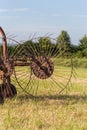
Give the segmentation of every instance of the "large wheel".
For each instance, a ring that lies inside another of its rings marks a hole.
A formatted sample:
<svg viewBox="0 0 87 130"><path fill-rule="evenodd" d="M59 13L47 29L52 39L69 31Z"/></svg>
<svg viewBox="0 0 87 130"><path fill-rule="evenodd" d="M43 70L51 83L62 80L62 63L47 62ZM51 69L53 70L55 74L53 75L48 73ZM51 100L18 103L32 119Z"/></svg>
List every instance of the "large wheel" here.
<svg viewBox="0 0 87 130"><path fill-rule="evenodd" d="M26 43L25 42L24 49L24 54L26 57L26 62L30 64L27 66L23 66L15 67L14 70L15 77L19 86L28 94L32 96L39 96L46 95L46 96L50 95L54 95L66 92L68 89L71 83L71 79L73 72L73 66L72 59L69 59L68 57L68 66L70 67L65 66L63 62L64 62L64 58L66 50L65 48L58 48L57 44L47 44L47 43L43 45L43 42L39 43L34 41L34 43L30 41ZM69 58L69 53L67 53L67 54Z"/></svg>
<svg viewBox="0 0 87 130"><path fill-rule="evenodd" d="M62 93L67 91L71 82L71 78L73 73L73 66L72 59L68 59L68 68L64 63L64 61L65 57L69 57L69 54L67 51L68 50L64 47L59 47L56 43L52 44L53 43L45 41L38 39L33 41L31 40L27 42L21 43L18 42L10 38L7 38L9 44L7 44L7 50L8 54L7 56L8 60L7 60L5 65L6 69L7 69L5 73L5 77L9 75L10 79L10 84L14 84L14 86L20 86L24 92L25 92L31 96L54 95ZM10 86L13 93L16 93L15 88ZM66 53L68 56L65 56Z"/></svg>

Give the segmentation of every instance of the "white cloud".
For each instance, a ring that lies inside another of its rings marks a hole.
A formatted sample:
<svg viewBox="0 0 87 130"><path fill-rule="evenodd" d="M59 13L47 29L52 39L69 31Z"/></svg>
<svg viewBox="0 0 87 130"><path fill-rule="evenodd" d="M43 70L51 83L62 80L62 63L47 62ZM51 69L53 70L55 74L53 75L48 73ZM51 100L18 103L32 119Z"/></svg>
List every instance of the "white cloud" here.
<svg viewBox="0 0 87 130"><path fill-rule="evenodd" d="M87 16L87 14L71 14L73 15L65 14L66 15L60 14L52 14L53 17L59 17L64 16L73 17L86 18Z"/></svg>
<svg viewBox="0 0 87 130"><path fill-rule="evenodd" d="M60 14L52 14L53 17L59 17L63 15Z"/></svg>
<svg viewBox="0 0 87 130"><path fill-rule="evenodd" d="M86 18L87 16L87 14L75 14L71 16L75 17Z"/></svg>
<svg viewBox="0 0 87 130"><path fill-rule="evenodd" d="M9 12L9 9L0 9L0 13Z"/></svg>
<svg viewBox="0 0 87 130"><path fill-rule="evenodd" d="M16 8L12 10L15 12L24 12L29 10L29 8Z"/></svg>
<svg viewBox="0 0 87 130"><path fill-rule="evenodd" d="M24 12L29 10L29 8L14 8L12 9L0 9L0 13L13 12Z"/></svg>

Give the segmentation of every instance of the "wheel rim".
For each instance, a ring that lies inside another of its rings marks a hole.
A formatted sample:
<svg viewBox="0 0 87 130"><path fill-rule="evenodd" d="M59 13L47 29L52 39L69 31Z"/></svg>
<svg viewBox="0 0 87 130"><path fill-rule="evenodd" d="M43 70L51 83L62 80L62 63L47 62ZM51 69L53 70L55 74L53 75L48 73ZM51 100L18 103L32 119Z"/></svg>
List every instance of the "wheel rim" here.
<svg viewBox="0 0 87 130"><path fill-rule="evenodd" d="M42 44L38 45L38 43L35 45L30 42L29 46L27 45L24 46L25 50L25 54L27 58L30 61L29 66L27 66L29 74L28 76L27 74L27 70L26 72L24 71L23 73L24 75L24 81L19 80L18 74L17 73L15 68L15 76L19 85L21 86L23 90L27 92L27 94L29 94L33 96L46 95L54 95L62 93L67 91L71 83L71 78L73 74L73 62L71 58L69 61L70 67L61 66L63 62L61 61L60 63L60 58L63 54L66 51L64 50L62 51L58 49L56 48L56 44L54 48L51 48L50 45L45 44L45 47L43 48ZM22 83L23 82L24 85L23 86ZM63 57L62 60L64 60ZM61 53L59 52L61 51ZM22 68L24 69L24 67ZM25 80L26 78L26 82ZM26 84L26 87L25 85ZM25 72L25 74L24 73Z"/></svg>

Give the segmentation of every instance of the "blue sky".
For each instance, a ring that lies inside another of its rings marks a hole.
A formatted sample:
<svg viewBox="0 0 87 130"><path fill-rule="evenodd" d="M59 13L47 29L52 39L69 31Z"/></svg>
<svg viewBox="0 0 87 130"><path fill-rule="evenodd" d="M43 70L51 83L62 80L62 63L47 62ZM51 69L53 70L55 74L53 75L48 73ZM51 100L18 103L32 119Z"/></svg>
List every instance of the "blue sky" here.
<svg viewBox="0 0 87 130"><path fill-rule="evenodd" d="M87 34L87 0L13 0L0 0L0 26L2 26L6 33L9 32L9 34L13 34L18 36L16 37L20 40L25 40L29 37L35 33L36 33L36 36L43 36L48 33L50 34L54 34L51 36L56 38L59 34L60 34L61 30L66 30L70 36L73 44L78 44L80 39L86 34Z"/></svg>

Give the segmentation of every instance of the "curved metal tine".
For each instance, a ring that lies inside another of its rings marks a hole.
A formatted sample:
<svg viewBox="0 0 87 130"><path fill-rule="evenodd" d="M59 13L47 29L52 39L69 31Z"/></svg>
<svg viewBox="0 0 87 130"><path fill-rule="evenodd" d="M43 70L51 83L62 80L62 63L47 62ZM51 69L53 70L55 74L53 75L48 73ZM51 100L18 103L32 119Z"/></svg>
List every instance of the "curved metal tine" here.
<svg viewBox="0 0 87 130"><path fill-rule="evenodd" d="M53 94L54 94L54 92L56 88L54 85L54 84L50 78L48 79L46 79L43 83L43 85L44 89L48 89L46 90L47 92L45 93L49 94L49 96Z"/></svg>
<svg viewBox="0 0 87 130"><path fill-rule="evenodd" d="M48 92L52 94L50 95L58 94L58 91L62 89L63 88L61 84L58 83L60 82L56 83L55 83L53 79L50 78L50 83L49 81L50 86L49 84L50 90L52 92ZM54 92L55 92L55 93L54 94Z"/></svg>
<svg viewBox="0 0 87 130"><path fill-rule="evenodd" d="M42 49L41 45L42 46L39 42L39 37L38 40L37 48L39 48L39 55L42 55L42 51L41 53L42 50L41 47Z"/></svg>
<svg viewBox="0 0 87 130"><path fill-rule="evenodd" d="M18 76L16 76L20 85L23 86L24 86L25 90L26 88L29 84L30 82L31 74L29 74L29 73L26 69L26 72L23 66L21 70L15 70L15 74ZM31 70L30 69L30 71L31 71Z"/></svg>
<svg viewBox="0 0 87 130"><path fill-rule="evenodd" d="M65 78L65 77L58 74L58 75L55 73L54 72L55 76L59 77L57 78L63 78L61 79L65 80L63 79L68 80L68 78Z"/></svg>
<svg viewBox="0 0 87 130"><path fill-rule="evenodd" d="M31 38L32 34L31 33L28 37L27 42L29 39L33 39Z"/></svg>
<svg viewBox="0 0 87 130"><path fill-rule="evenodd" d="M41 41L39 41L41 38L43 40L45 38L43 37L39 37L38 42L39 46L39 51L40 55L45 55L43 48L43 41L39 42Z"/></svg>
<svg viewBox="0 0 87 130"><path fill-rule="evenodd" d="M35 45L33 43L32 45L34 52L35 50L35 55L38 56L39 56L39 53ZM36 34L34 34L33 38L30 40L34 41L32 40L36 38L34 38Z"/></svg>
<svg viewBox="0 0 87 130"><path fill-rule="evenodd" d="M41 56L42 54L42 41L41 43L38 41L39 47L39 52ZM39 39L43 37L40 37L38 40L39 40Z"/></svg>
<svg viewBox="0 0 87 130"><path fill-rule="evenodd" d="M45 46L44 51L42 47L43 47L43 42L42 40L41 49L42 51L44 56L49 57L48 53L49 53L50 48L49 47L50 45L46 42L48 41L44 41ZM50 34L46 35L48 34L44 35L45 36L41 37L42 39L47 38L50 40L50 36L53 34Z"/></svg>
<svg viewBox="0 0 87 130"><path fill-rule="evenodd" d="M68 78L67 79L65 78L61 81L58 80L58 82L56 80L55 76L54 79L56 81L55 83L58 83L60 87L63 89L66 86L66 83L68 85L67 83L69 79ZM65 82L64 82L64 79L65 79ZM67 81L66 80L67 80ZM63 81L63 82L62 82Z"/></svg>
<svg viewBox="0 0 87 130"><path fill-rule="evenodd" d="M55 48L54 49L55 43L56 42L51 42L53 41L51 40L56 41L54 38L50 38L51 43L49 49L48 54L47 54L50 59L52 56L52 54Z"/></svg>
<svg viewBox="0 0 87 130"><path fill-rule="evenodd" d="M57 87L54 86L54 84L50 78L46 80L45 79L44 86L43 85L44 89L47 89L47 92L48 96L54 95L54 92Z"/></svg>
<svg viewBox="0 0 87 130"><path fill-rule="evenodd" d="M31 70L28 83L26 84L25 88L26 90L29 85L31 80L32 74L32 70Z"/></svg>
<svg viewBox="0 0 87 130"><path fill-rule="evenodd" d="M36 34L36 32L31 39L29 37L29 40L26 41L28 41L31 41L29 45L30 46L25 45L25 50L29 53L30 52L32 51L33 53L33 55L38 56L38 52L36 47L33 41L34 38ZM26 42L25 40L25 44ZM32 42L32 43L31 44L31 42ZM26 50L26 49L27 49L28 50ZM31 52L31 54L32 54L32 53Z"/></svg>
<svg viewBox="0 0 87 130"><path fill-rule="evenodd" d="M38 32L34 33L31 39L32 40L33 40L37 33Z"/></svg>
<svg viewBox="0 0 87 130"><path fill-rule="evenodd" d="M72 59L71 59L71 70L69 71L69 74L68 77L66 78L66 74L65 77L63 76L62 77L59 75L59 73L58 73L58 75L57 75L57 71L55 70L51 78L51 80L53 78L54 80L53 80L53 84L54 82L59 85L60 87L63 86L63 88L61 88L61 91L58 93L63 92L63 90L65 90L66 89L67 92L67 89L69 87L69 84L71 84L71 78L73 76L73 66L72 66ZM58 77L58 76L61 77L64 80L60 81L58 80L58 82L57 82L57 79L55 78ZM66 81L66 85L62 81L64 81L65 78L65 81ZM63 71L63 72L67 72L67 71ZM56 77L55 77L55 74L56 74ZM59 72L59 71L58 71ZM67 80L67 81L66 80Z"/></svg>
<svg viewBox="0 0 87 130"><path fill-rule="evenodd" d="M56 79L53 78L55 77L51 77L51 79L53 82L54 83L60 88L62 89L63 87L61 86L65 86L60 84L59 85L59 80L57 83Z"/></svg>
<svg viewBox="0 0 87 130"><path fill-rule="evenodd" d="M36 84L34 80L32 81L34 81L32 90L32 94L35 96L37 96L38 92L39 82L39 80L37 80ZM36 80L36 79L35 78L35 80Z"/></svg>
<svg viewBox="0 0 87 130"><path fill-rule="evenodd" d="M17 35L11 34L10 35L6 35L6 38L9 39L10 38L11 39L15 39L13 38L17 37Z"/></svg>
<svg viewBox="0 0 87 130"><path fill-rule="evenodd" d="M27 94L31 97L35 97L27 91L25 89L23 86L21 86L16 75L15 68L14 70L14 75L17 83L20 88Z"/></svg>
<svg viewBox="0 0 87 130"><path fill-rule="evenodd" d="M48 43L47 45L46 42L45 40L45 51L44 53L43 50L42 46L44 46L42 44L44 43L42 42L40 50L42 51L44 55L44 56L48 56L49 58L48 52L48 48L50 50ZM46 34L42 37L38 37L41 38L46 38L46 37L50 39L50 36L54 34L50 34L48 33Z"/></svg>
<svg viewBox="0 0 87 130"><path fill-rule="evenodd" d="M10 32L6 32L6 37L9 33Z"/></svg>
<svg viewBox="0 0 87 130"><path fill-rule="evenodd" d="M51 33L50 32L46 33L43 37L49 37L53 35L53 33L49 34Z"/></svg>
<svg viewBox="0 0 87 130"><path fill-rule="evenodd" d="M59 55L57 51L56 53L52 58L53 63L54 62L59 58L65 53L65 51L66 50L62 51Z"/></svg>
<svg viewBox="0 0 87 130"><path fill-rule="evenodd" d="M20 46L21 44L18 46L17 46L12 56L13 57L18 57L19 53L21 55L23 51L24 45L23 43L22 46Z"/></svg>
<svg viewBox="0 0 87 130"><path fill-rule="evenodd" d="M78 76L74 68L73 70L73 77L76 79Z"/></svg>
<svg viewBox="0 0 87 130"><path fill-rule="evenodd" d="M34 38L35 46L37 51L37 55L35 56L39 56L40 54L40 50L39 45L36 38Z"/></svg>
<svg viewBox="0 0 87 130"><path fill-rule="evenodd" d="M13 51L12 57L15 57L19 55L17 54L20 54L22 50L23 47L19 46L21 45L16 45L14 48L14 53Z"/></svg>
<svg viewBox="0 0 87 130"><path fill-rule="evenodd" d="M15 70L17 75L17 77L21 78L20 77L22 78L28 76L29 78L29 73L27 68L25 71L24 65L22 68L20 67L22 69L18 70L17 70L15 66ZM26 79L25 78L25 80L26 80Z"/></svg>
<svg viewBox="0 0 87 130"><path fill-rule="evenodd" d="M72 86L72 82L70 81L66 88L66 95L68 92L68 90L69 92Z"/></svg>
<svg viewBox="0 0 87 130"><path fill-rule="evenodd" d="M36 48L36 53L37 51L36 56L39 56L41 53L40 54L41 50L39 46L38 47L39 44L38 39L41 37L33 37L35 38L31 39L35 41L35 46L37 47L33 49L35 50Z"/></svg>
<svg viewBox="0 0 87 130"><path fill-rule="evenodd" d="M33 79L32 77L29 84L26 88L26 92L27 90L31 95L36 96L35 94L36 84L35 79L36 81L35 76Z"/></svg>
<svg viewBox="0 0 87 130"><path fill-rule="evenodd" d="M67 89L68 84L71 83L72 74L71 74L69 79L67 83L63 89L58 93L60 94L61 93L66 89Z"/></svg>
<svg viewBox="0 0 87 130"><path fill-rule="evenodd" d="M49 78L49 81L48 81L48 79L44 81L42 80L42 81L40 80L41 81L41 86L39 86L40 85L40 82L38 82L38 84L35 82L35 78L34 78L31 80L31 83L29 84L30 89L29 92L31 92L32 94L36 94L38 90L38 88L40 87L42 91L42 89L47 89L49 87L50 90L52 90L54 93L55 89L61 88L60 89L63 89L66 86L62 83L61 82L56 82L56 79L55 78ZM49 82L47 83L47 82ZM47 87L47 86L49 86ZM50 91L49 92L50 93ZM39 79L38 79L39 80ZM46 84L45 83L46 83ZM45 85L44 84L45 84ZM36 86L35 85L36 85ZM38 87L38 88L37 88ZM53 89L53 90L52 89Z"/></svg>
<svg viewBox="0 0 87 130"><path fill-rule="evenodd" d="M11 41L9 40L7 43L7 49L8 55L9 57L12 52L11 48L10 50L11 45Z"/></svg>
<svg viewBox="0 0 87 130"><path fill-rule="evenodd" d="M10 40L15 43L13 47L14 49L15 47L14 51L11 56L14 57L16 57L22 50L24 46L24 44L14 39L10 38L7 38ZM22 48L21 46L22 44Z"/></svg>
<svg viewBox="0 0 87 130"><path fill-rule="evenodd" d="M28 53L32 51L33 53L33 55L38 56L38 53L35 47L34 43L30 43L29 46L24 46L28 48L25 49ZM29 50L26 50L27 49ZM31 52L31 54L32 54L32 53Z"/></svg>
<svg viewBox="0 0 87 130"><path fill-rule="evenodd" d="M49 57L48 53L50 52L48 52L50 44L46 43L46 42L45 40L45 44L44 55L48 57ZM50 40L49 36L48 39Z"/></svg>
<svg viewBox="0 0 87 130"><path fill-rule="evenodd" d="M45 56L49 57L50 51L51 46L48 44L46 44ZM48 38L49 38L49 37L48 36Z"/></svg>
<svg viewBox="0 0 87 130"><path fill-rule="evenodd" d="M60 91L59 93L60 93L66 89L69 83L71 83L71 79L73 75L73 65L72 67L71 74L66 85L63 90Z"/></svg>
<svg viewBox="0 0 87 130"><path fill-rule="evenodd" d="M53 48L52 50L51 48L50 57L55 57L58 53L59 50L58 49L56 44ZM54 53L54 54L53 55L53 53Z"/></svg>
<svg viewBox="0 0 87 130"><path fill-rule="evenodd" d="M51 46L52 42L51 44L47 46L47 52L46 54L49 58L50 56L50 52L52 48L52 44ZM48 37L51 43L51 39L49 35Z"/></svg>
<svg viewBox="0 0 87 130"><path fill-rule="evenodd" d="M18 37L13 35L15 34L11 34L7 36L6 34L7 41L8 39L9 41L7 43L8 48L7 46L8 54L8 56L10 56L12 52L12 51L13 50L9 49L9 45L10 47L13 46L11 47L15 46L13 44L14 40L12 43L12 39L16 37Z"/></svg>
<svg viewBox="0 0 87 130"><path fill-rule="evenodd" d="M33 75L32 73L31 78L29 83L27 87L26 85L26 89L25 87L26 91L28 91L32 96L33 94L36 98L36 96L38 93L39 84L39 80L36 78L34 74Z"/></svg>
<svg viewBox="0 0 87 130"><path fill-rule="evenodd" d="M53 49L50 49L49 53L50 51L50 57L53 58L51 57L55 57L59 54L58 53L62 52L61 51L63 52L59 55L63 54L65 52L65 48L63 51L61 50L60 46L58 49L58 44L54 44L54 45ZM56 42L56 39L52 39L55 40ZM53 55L53 53L54 53L54 54Z"/></svg>
<svg viewBox="0 0 87 130"><path fill-rule="evenodd" d="M48 57L50 57L51 58L52 57L52 54L54 52L55 47L54 48L55 44L52 43L49 48ZM54 40L53 38L49 38ZM54 45L54 46L53 46ZM53 46L53 47L52 46Z"/></svg>
<svg viewBox="0 0 87 130"><path fill-rule="evenodd" d="M55 68L54 74L57 76L61 77L62 79L64 76L70 77L72 75L73 76L74 69L73 64L72 58L71 60L70 58L70 63L71 65L69 69L68 70L64 70L62 67L61 69ZM58 70L59 73L58 74L56 73ZM64 78L67 79L66 77ZM66 74L63 74L64 73ZM63 75L63 76L62 77L62 75ZM69 78L68 77L68 79L69 79Z"/></svg>
<svg viewBox="0 0 87 130"><path fill-rule="evenodd" d="M27 85L25 89L26 89L26 91L27 91L31 93L32 88L34 89L33 87L34 87L34 82L35 82L35 79L34 78L32 78L32 76L31 76L30 82L28 86ZM32 83L33 83L33 87L32 87Z"/></svg>
<svg viewBox="0 0 87 130"><path fill-rule="evenodd" d="M51 81L49 77L49 79L45 79L41 81L43 82L40 82L40 86L39 87L43 97L43 95L49 96L47 95L51 95L51 93L55 94L53 93L55 88L56 87L54 87L52 82ZM45 93L44 94L44 92L45 92Z"/></svg>
<svg viewBox="0 0 87 130"><path fill-rule="evenodd" d="M14 46L19 44L21 43L16 40L12 38L7 38L8 40L12 42L12 44L14 43L16 44L12 45L13 47L14 49ZM15 53L16 53L19 46L17 46L17 49L16 47L13 53L12 51L11 57L13 57Z"/></svg>

